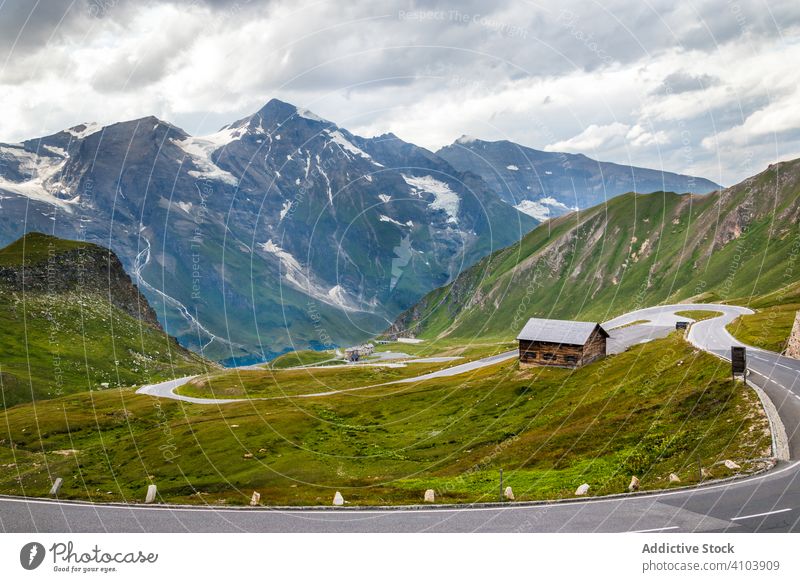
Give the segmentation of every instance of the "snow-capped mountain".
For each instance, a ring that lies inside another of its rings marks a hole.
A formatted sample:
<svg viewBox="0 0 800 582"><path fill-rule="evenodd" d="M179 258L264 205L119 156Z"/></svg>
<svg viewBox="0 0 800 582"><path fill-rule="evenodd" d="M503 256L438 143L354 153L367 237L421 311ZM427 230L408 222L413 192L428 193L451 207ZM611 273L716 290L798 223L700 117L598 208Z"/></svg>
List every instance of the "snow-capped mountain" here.
<svg viewBox="0 0 800 582"><path fill-rule="evenodd" d="M165 328L186 344L216 359L257 360L288 349L355 341L381 331L392 318L428 291L453 279L461 270L490 252L516 241L537 223L502 200L479 176L456 170L439 156L390 135L363 139L309 112L274 99L257 112L206 136L194 136L153 116L102 127L86 124L19 144L0 144L0 245L33 230L94 241L112 247L156 309Z"/></svg>
<svg viewBox="0 0 800 582"><path fill-rule="evenodd" d="M475 172L507 202L523 212L539 220L545 220L571 211L590 207L627 192L649 193L656 191L670 191L678 193L706 193L723 188L707 179L656 170L597 161L583 155L535 150L509 141L490 142L463 135L452 144L435 152L458 170Z"/></svg>

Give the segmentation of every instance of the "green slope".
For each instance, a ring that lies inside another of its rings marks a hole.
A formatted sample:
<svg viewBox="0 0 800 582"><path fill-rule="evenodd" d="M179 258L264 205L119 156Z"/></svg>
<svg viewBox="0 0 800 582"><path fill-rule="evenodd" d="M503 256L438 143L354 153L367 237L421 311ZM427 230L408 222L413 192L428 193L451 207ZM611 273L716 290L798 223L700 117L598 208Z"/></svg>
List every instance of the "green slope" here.
<svg viewBox="0 0 800 582"><path fill-rule="evenodd" d="M32 233L0 251L0 387L2 391L1 407L79 392L140 383L207 370L208 362L181 347L161 330L152 310L125 273L115 255L106 249L92 244L64 240L37 233Z"/></svg>
<svg viewBox="0 0 800 582"><path fill-rule="evenodd" d="M33 405L21 405L0 413L0 464L10 468L0 474L0 493L46 496L54 476L64 478L61 498L142 502L147 484L156 483L166 502L247 504L253 490L260 491L262 504L329 504L336 489L352 504L420 503L426 489L435 488L438 502L496 501L500 468L518 500L572 497L580 483L590 483L590 495L624 492L633 474L639 476L643 490L670 487L669 473L676 473L684 485L698 482L700 462L713 478L731 476L723 460L735 460L745 473L763 468L770 445L768 425L755 393L742 383L729 381L729 368L719 359L694 349L676 333L576 370L520 367L515 360L454 377L325 397L232 403L221 407L195 405L137 395L129 388L73 395ZM349 369L338 373L358 377L365 370Z"/></svg>
<svg viewBox="0 0 800 582"><path fill-rule="evenodd" d="M412 333L422 337L513 337L531 316L606 320L618 314L659 303L693 299L699 301L734 301L745 305L751 298L778 291L796 280L791 268L800 250L800 233L797 226L800 215L800 160L778 164L736 186L708 195L680 195L662 192L644 195L627 194L613 199L606 204L555 219L540 226L516 244L491 255L461 274L453 283L432 292L398 318L390 331L401 334Z"/></svg>

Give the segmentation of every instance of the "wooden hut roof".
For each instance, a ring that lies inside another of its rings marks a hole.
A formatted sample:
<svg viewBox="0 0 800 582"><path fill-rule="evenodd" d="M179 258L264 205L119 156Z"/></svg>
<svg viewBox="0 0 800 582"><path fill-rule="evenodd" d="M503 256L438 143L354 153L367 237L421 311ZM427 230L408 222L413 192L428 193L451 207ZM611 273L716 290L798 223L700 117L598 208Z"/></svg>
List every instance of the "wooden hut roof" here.
<svg viewBox="0 0 800 582"><path fill-rule="evenodd" d="M597 322L589 322L549 319L530 318L518 336L516 340L537 341L550 343L574 345L584 345L595 329L599 327L601 333L604 337L608 337L608 333Z"/></svg>

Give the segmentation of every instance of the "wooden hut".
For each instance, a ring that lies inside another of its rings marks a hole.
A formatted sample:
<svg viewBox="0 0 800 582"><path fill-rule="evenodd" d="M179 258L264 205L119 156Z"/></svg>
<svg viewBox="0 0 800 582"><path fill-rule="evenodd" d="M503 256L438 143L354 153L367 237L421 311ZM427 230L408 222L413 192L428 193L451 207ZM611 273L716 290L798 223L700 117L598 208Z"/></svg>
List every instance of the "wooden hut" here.
<svg viewBox="0 0 800 582"><path fill-rule="evenodd" d="M599 323L549 319L531 318L524 327L517 338L519 342L519 358L521 363L528 364L565 367L580 367L606 355L606 341L609 335Z"/></svg>

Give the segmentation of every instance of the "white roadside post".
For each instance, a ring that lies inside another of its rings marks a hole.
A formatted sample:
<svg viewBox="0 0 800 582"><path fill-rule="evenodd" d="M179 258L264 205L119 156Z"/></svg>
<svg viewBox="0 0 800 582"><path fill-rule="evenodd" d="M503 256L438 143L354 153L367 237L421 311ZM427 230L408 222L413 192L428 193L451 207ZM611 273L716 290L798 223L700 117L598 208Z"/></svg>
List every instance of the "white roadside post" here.
<svg viewBox="0 0 800 582"><path fill-rule="evenodd" d="M157 492L157 486L154 484L149 484L148 487L146 496L145 503L149 504L154 502L156 498Z"/></svg>
<svg viewBox="0 0 800 582"><path fill-rule="evenodd" d="M59 477L54 481L49 493L50 496L58 496L63 483L63 478Z"/></svg>

